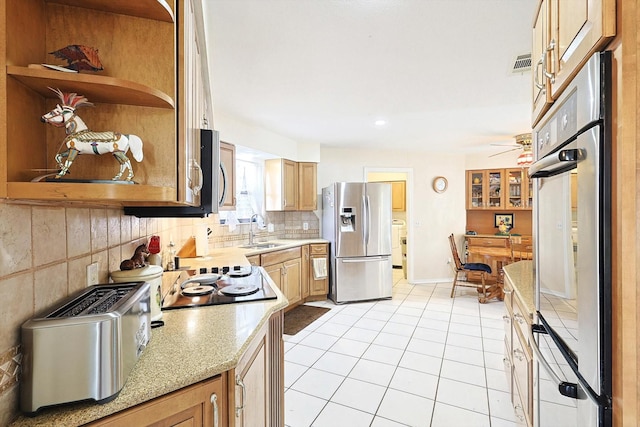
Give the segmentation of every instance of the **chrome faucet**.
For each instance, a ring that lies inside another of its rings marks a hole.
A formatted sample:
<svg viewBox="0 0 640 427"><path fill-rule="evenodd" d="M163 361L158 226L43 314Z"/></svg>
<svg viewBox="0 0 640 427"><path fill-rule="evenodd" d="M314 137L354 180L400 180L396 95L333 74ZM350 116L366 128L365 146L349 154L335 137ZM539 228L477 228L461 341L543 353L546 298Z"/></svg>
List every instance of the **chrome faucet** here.
<svg viewBox="0 0 640 427"><path fill-rule="evenodd" d="M253 245L254 243L255 234L253 230L253 226L254 218L257 224L257 218L259 217L263 219L264 222L264 218L260 215L256 213L251 216L250 221L249 240L249 245Z"/></svg>

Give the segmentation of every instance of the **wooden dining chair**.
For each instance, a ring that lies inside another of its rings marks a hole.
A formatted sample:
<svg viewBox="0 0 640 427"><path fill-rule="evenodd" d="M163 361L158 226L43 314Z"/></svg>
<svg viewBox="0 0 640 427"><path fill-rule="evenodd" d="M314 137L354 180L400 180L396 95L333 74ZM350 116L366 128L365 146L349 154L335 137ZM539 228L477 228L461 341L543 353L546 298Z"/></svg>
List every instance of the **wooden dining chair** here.
<svg viewBox="0 0 640 427"><path fill-rule="evenodd" d="M489 286L486 283L486 275L491 274L492 270L488 264L480 263L462 263L456 246L454 234L450 234L449 239L452 255L454 262L454 276L451 294L451 298L454 298L456 286L471 287L476 288L479 294L481 293L482 297L479 296L479 301L484 303L487 299L487 290ZM481 285L467 282L458 283L458 277L459 273L464 271L465 272L480 272L481 278Z"/></svg>

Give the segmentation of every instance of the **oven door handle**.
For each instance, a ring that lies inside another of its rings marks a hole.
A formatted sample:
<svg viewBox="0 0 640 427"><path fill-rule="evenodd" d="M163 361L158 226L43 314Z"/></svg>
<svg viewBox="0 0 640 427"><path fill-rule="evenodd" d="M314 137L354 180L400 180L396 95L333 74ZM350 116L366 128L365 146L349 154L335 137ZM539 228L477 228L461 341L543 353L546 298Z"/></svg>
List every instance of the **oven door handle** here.
<svg viewBox="0 0 640 427"><path fill-rule="evenodd" d="M572 383L562 380L556 373L542 354L536 342L533 338L533 334L531 334L531 346L538 360L542 365L547 373L551 376L553 380L558 386L558 391L563 395L574 399L578 399L578 389L577 383ZM532 325L532 332L541 333L548 333L542 328L535 328L539 325Z"/></svg>
<svg viewBox="0 0 640 427"><path fill-rule="evenodd" d="M611 398L605 394L599 395L594 391L579 371L578 366L577 359L575 355L564 341L550 326L539 311L536 312L538 318L542 324L531 328L531 332L544 333L548 334L554 342L565 360L575 375L582 389L591 400L599 406L608 409L611 407ZM537 347L536 341L532 340L532 347L540 360L547 369L548 364ZM558 385L560 393L564 395L563 388L569 386L578 384L570 383L564 383L561 379ZM582 399L578 393L576 388L577 399ZM555 373L551 376L557 377Z"/></svg>
<svg viewBox="0 0 640 427"><path fill-rule="evenodd" d="M584 159L586 155L583 149L564 149L543 158L532 164L529 168L528 173L530 178L541 178L553 176L575 168L576 163Z"/></svg>

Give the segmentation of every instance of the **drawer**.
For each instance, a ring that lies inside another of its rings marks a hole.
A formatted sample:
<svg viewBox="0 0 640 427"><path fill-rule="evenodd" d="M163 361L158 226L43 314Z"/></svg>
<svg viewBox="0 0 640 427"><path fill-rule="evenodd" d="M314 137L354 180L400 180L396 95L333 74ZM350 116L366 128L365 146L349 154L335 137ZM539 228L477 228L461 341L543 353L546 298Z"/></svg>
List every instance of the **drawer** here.
<svg viewBox="0 0 640 427"><path fill-rule="evenodd" d="M302 252L301 247L297 247L293 248L287 249L266 253L261 255L261 266L268 266L279 263L294 259L298 259L302 257Z"/></svg>
<svg viewBox="0 0 640 427"><path fill-rule="evenodd" d="M328 244L310 244L310 251L311 255L318 254L325 254L325 256L328 252Z"/></svg>
<svg viewBox="0 0 640 427"><path fill-rule="evenodd" d="M511 355L512 343L512 327L513 327L512 323L513 315L511 312L510 308L507 308L504 313L502 317L504 323L505 343L507 347L507 353Z"/></svg>
<svg viewBox="0 0 640 427"><path fill-rule="evenodd" d="M514 329L518 330L518 331L523 338L523 342L528 348L529 344L529 340L531 327L531 318L522 307L522 303L520 302L519 298L515 297L512 304L513 322Z"/></svg>
<svg viewBox="0 0 640 427"><path fill-rule="evenodd" d="M528 417L531 413L531 407L532 405L530 392L532 384L532 356L529 351L529 349L524 343L523 338L518 331L518 329L514 329L512 343L513 348L512 353L513 372L514 384L512 385L514 396L517 390L520 396L520 399L524 413ZM514 404L518 403L514 398Z"/></svg>
<svg viewBox="0 0 640 427"><path fill-rule="evenodd" d="M505 345L503 361L503 365L507 381L508 388L508 392L511 400L512 398L513 368L511 360L511 352L510 343L508 346L505 338Z"/></svg>
<svg viewBox="0 0 640 427"><path fill-rule="evenodd" d="M504 238L493 238L471 237L467 237L468 245L470 246L493 247L499 247L503 248L508 246L509 248L508 239Z"/></svg>

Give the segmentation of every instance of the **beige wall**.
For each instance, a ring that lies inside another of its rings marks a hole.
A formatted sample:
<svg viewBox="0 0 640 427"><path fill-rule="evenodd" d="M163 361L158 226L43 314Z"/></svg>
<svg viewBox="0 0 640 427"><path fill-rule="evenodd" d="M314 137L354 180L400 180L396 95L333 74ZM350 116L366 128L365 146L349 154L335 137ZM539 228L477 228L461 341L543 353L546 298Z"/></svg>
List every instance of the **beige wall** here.
<svg viewBox="0 0 640 427"><path fill-rule="evenodd" d="M16 381L22 356L20 349L20 327L23 322L72 293L86 287L86 266L97 260L99 264L99 283L109 282L109 272L119 270L120 261L131 257L136 246L148 242L150 235L159 235L164 253L171 238L179 248L193 233L194 225L207 223L213 231L209 239L209 247L235 246L248 242L248 225L241 225L231 232L227 227L219 225L217 214L205 219L141 219L123 214L121 209L8 204L0 202L0 293L2 300L0 308L0 426L7 425L17 412L19 387ZM267 221L274 224L275 233L259 232L258 239L318 237L318 219L313 212L274 212L267 215ZM302 222L309 222L309 230L302 231Z"/></svg>

